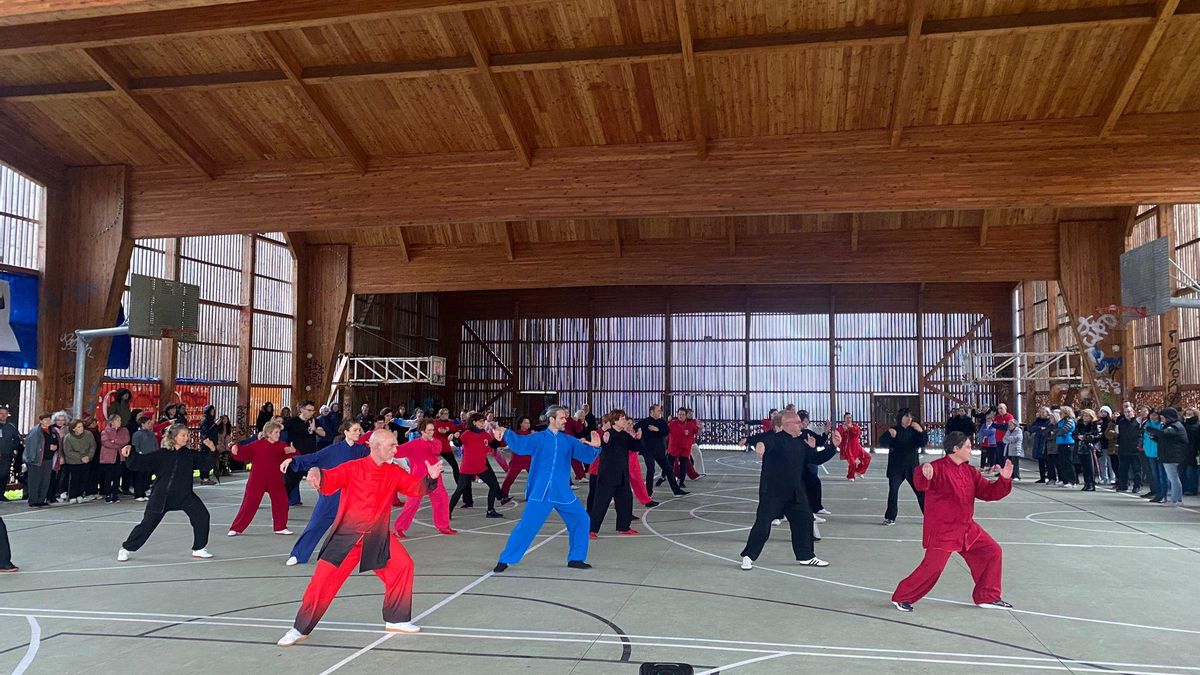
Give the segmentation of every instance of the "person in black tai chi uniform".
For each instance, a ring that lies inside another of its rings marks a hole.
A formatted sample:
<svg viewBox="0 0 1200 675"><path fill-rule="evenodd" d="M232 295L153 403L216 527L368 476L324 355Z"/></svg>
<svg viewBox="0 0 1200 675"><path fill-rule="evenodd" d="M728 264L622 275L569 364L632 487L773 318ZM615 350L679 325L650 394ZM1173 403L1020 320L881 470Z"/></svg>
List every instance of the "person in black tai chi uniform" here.
<svg viewBox="0 0 1200 675"><path fill-rule="evenodd" d="M880 445L889 448L887 472L889 491L883 526L894 526L898 513L898 497L900 486L907 481L914 491L920 510L924 513L924 492L918 489L914 483L913 472L919 464L919 450L928 443L928 436L919 423L915 422L909 408L902 408L897 414L896 425L884 432L880 438Z"/></svg>
<svg viewBox="0 0 1200 675"><path fill-rule="evenodd" d="M782 515L786 516L790 525L793 551L799 564L825 568L829 563L815 556L813 537L813 512L806 490L804 477L810 465L817 465L831 459L836 453L841 441L840 435L835 431L828 446L818 450L816 439L813 435L803 433L800 417L793 410L781 413L781 431L777 433L763 433L753 447L762 460L758 507L755 521L743 550L741 568L750 571L769 537L772 521Z"/></svg>
<svg viewBox="0 0 1200 675"><path fill-rule="evenodd" d="M131 532L118 553L117 562L127 562L130 553L139 550L169 511L183 511L188 517L193 529L192 558L213 558L212 554L206 550L209 534L210 513L193 490L193 472L204 464L204 458L196 451L187 447L190 433L186 425L175 423L170 426L164 436L162 449L155 453L134 456L137 471L153 472L156 476L142 521ZM128 462L131 456L130 448L125 447L122 454Z"/></svg>
<svg viewBox="0 0 1200 675"><path fill-rule="evenodd" d="M633 424L622 409L614 409L605 418L605 422L612 427L604 432L600 455L596 460L599 464L595 493L591 505L591 517L590 537L596 538L608 510L610 502L615 502L617 515L616 529L620 534L634 535L639 533L631 528L633 499L631 480L641 480L641 476L630 476L629 454L638 450L638 437L630 434Z"/></svg>

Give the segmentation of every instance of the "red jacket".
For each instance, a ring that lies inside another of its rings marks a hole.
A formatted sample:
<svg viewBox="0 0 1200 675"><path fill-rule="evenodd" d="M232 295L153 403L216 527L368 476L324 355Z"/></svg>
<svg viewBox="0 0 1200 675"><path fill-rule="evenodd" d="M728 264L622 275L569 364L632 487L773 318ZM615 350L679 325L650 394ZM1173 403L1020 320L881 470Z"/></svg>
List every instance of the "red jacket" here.
<svg viewBox="0 0 1200 675"><path fill-rule="evenodd" d="M263 438L245 445L234 446L233 454L239 461L251 464L250 471L251 478L277 478L282 481L282 474L279 469L280 464L288 457L295 453L289 452L289 444L279 441L273 443Z"/></svg>
<svg viewBox="0 0 1200 675"><path fill-rule="evenodd" d="M923 547L951 551L967 551L981 535L982 529L973 519L975 500L994 501L1001 499L1011 493L1012 483L1010 479L1000 478L993 482L984 478L981 473L967 462L956 464L949 456L933 461L934 477L926 480L919 465L914 471L914 486L916 490L925 492L925 502L923 536Z"/></svg>
<svg viewBox="0 0 1200 675"><path fill-rule="evenodd" d="M460 473L465 474L475 475L485 472L488 466L487 457L491 449L488 443L496 439L490 432L468 429L461 434L460 438L462 445L462 461L460 465Z"/></svg>
<svg viewBox="0 0 1200 675"><path fill-rule="evenodd" d="M993 425L996 429L995 446L1001 446L1008 428L1008 423L1015 419L1010 412L1003 415L998 414L994 416Z"/></svg>
<svg viewBox="0 0 1200 675"><path fill-rule="evenodd" d="M837 430L841 436L842 442L840 448L840 454L843 459L851 457L857 457L863 450L860 439L861 435L861 428L857 425L852 423L848 426L842 425L837 425Z"/></svg>
<svg viewBox="0 0 1200 675"><path fill-rule="evenodd" d="M435 438L440 444L442 453L447 453L452 452L452 448L449 437L461 429L451 420L445 420L437 419L434 424Z"/></svg>
<svg viewBox="0 0 1200 675"><path fill-rule="evenodd" d="M326 540L320 554L320 559L339 566L357 542L362 541L362 554L359 571L370 571L386 567L390 554L389 547L390 517L393 501L397 493L411 497L424 495L436 487L436 483L426 475L422 478L410 474L394 463L378 464L369 456L346 462L332 469L321 469L320 493L328 497L341 491L340 502L331 533Z"/></svg>
<svg viewBox="0 0 1200 675"><path fill-rule="evenodd" d="M418 438L399 447L397 457L402 457L408 460L411 474L418 477L427 476L426 463L431 465L440 461L441 445L435 438L428 441Z"/></svg>
<svg viewBox="0 0 1200 675"><path fill-rule="evenodd" d="M696 441L699 425L693 420L682 422L677 418L672 418L668 424L669 431L668 442L668 454L672 456L690 456L692 446Z"/></svg>

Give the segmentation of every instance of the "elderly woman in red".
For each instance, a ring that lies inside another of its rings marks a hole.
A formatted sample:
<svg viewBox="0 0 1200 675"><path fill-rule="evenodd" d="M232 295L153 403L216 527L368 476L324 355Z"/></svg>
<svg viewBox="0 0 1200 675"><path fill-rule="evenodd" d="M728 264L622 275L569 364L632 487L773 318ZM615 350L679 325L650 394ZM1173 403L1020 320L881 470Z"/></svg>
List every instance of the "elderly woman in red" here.
<svg viewBox="0 0 1200 675"><path fill-rule="evenodd" d="M847 477L848 481L854 481L856 477L864 476L871 462L871 455L861 446L861 428L853 422L851 414L847 412L844 416L843 422L837 426L837 430L843 440L840 449L841 458L848 463Z"/></svg>
<svg viewBox="0 0 1200 675"><path fill-rule="evenodd" d="M974 500L996 501L1011 493L1013 465L1007 460L996 481L989 481L969 464L972 448L971 439L961 432L953 431L946 434L944 445L946 457L924 464L914 469L914 487L925 493L923 541L925 556L914 572L900 582L892 597L893 605L902 612L912 612L914 604L932 590L952 553L958 552L965 560L975 582L973 600L980 608L1011 609L1012 605L1001 599L1002 549L973 519Z"/></svg>
<svg viewBox="0 0 1200 675"><path fill-rule="evenodd" d="M282 462L294 453L290 445L279 440L282 427L278 422L270 422L264 425L261 439L243 446L230 445L230 451L237 460L251 463L250 473L246 485L243 501L227 535L236 536L242 533L254 518L265 494L270 498L274 533L281 535L293 534L287 527L289 503L283 475L279 468Z"/></svg>

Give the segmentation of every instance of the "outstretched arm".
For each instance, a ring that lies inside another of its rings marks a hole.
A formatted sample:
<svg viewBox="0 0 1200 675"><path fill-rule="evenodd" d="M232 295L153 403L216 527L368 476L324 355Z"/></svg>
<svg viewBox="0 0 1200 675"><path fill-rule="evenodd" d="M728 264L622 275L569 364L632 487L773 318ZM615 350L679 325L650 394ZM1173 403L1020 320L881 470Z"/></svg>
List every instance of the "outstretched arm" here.
<svg viewBox="0 0 1200 675"><path fill-rule="evenodd" d="M1001 470L999 479L990 482L980 473L975 472L975 497L983 501L997 501L1008 495L1012 489L1011 477L1013 470L1012 460L1008 460Z"/></svg>
<svg viewBox="0 0 1200 675"><path fill-rule="evenodd" d="M533 453L539 434L520 435L501 427L497 429L497 438L506 444L511 452L515 455L529 456Z"/></svg>
<svg viewBox="0 0 1200 675"><path fill-rule="evenodd" d="M585 464L589 464L594 461L599 454L600 439L597 433L593 432L591 438L591 442L586 443L578 439L567 437L570 444L572 458Z"/></svg>

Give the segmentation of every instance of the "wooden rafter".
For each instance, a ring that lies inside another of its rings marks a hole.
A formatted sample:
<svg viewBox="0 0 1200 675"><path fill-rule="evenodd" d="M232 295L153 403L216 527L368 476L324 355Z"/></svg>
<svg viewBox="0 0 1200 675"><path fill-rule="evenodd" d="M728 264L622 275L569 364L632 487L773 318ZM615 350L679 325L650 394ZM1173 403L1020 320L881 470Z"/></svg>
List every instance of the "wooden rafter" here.
<svg viewBox="0 0 1200 675"><path fill-rule="evenodd" d="M303 69L297 56L284 37L278 32L267 32L262 34L261 44L290 82L295 93L313 118L319 123L360 173L366 173L368 166L368 159L366 153L353 136L351 132L322 94L303 80Z"/></svg>
<svg viewBox="0 0 1200 675"><path fill-rule="evenodd" d="M1181 0L1158 0L1153 25L1143 34L1140 46L1114 91L1112 97L1103 110L1101 121L1100 136L1105 136L1112 131L1125 109L1160 42L1165 33L1169 23L1179 6Z"/></svg>
<svg viewBox="0 0 1200 675"><path fill-rule="evenodd" d="M1153 25L1157 10L1153 3L1007 15L923 21L920 39L927 40L1024 33L1105 26ZM712 58L765 50L789 50L819 47L907 44L908 25L898 24L691 40L695 59ZM613 65L683 59L681 42L669 42L490 55L489 62L492 73L531 71L589 65ZM458 56L406 62L318 65L303 68L302 79L307 84L385 79L419 78L442 75L457 76L478 72L472 56ZM193 74L130 79L129 90L141 94L269 84L275 85L288 79L282 71L259 71ZM0 87L0 99L35 100L47 98L113 96L116 92L103 80L68 83L50 83ZM0 55L6 52L28 36L0 26ZM1200 0L1181 0L1174 17L1200 18ZM66 39L56 44L50 38L70 36L70 30L47 33L45 49L64 44L93 44ZM106 44L112 41L100 40L94 44Z"/></svg>
<svg viewBox="0 0 1200 675"><path fill-rule="evenodd" d="M917 69L918 57L921 51L921 36L925 14L925 0L909 0L905 43L901 55L901 63L897 71L892 105L890 131L890 146L896 149L900 145L904 128L910 109Z"/></svg>
<svg viewBox="0 0 1200 675"><path fill-rule="evenodd" d="M400 259L405 263L411 262L411 255L404 227L397 228L397 235L396 237L400 255Z"/></svg>
<svg viewBox="0 0 1200 675"><path fill-rule="evenodd" d="M515 117L501 90L495 74L490 67L490 59L482 41L465 13L444 17L457 25L466 42L477 72L476 81L483 90L477 93L481 105L492 108L498 116L505 133L520 165L527 168L531 165L532 152L528 142L517 125Z"/></svg>
<svg viewBox="0 0 1200 675"><path fill-rule="evenodd" d="M501 229L502 244L504 244L507 260L511 262L515 259L514 241L513 230L513 226L511 222L505 221Z"/></svg>
<svg viewBox="0 0 1200 675"><path fill-rule="evenodd" d="M613 242L614 244L614 251L617 258L623 257L623 242L622 227L620 221L614 220L611 225Z"/></svg>
<svg viewBox="0 0 1200 675"><path fill-rule="evenodd" d="M707 138L704 125L702 83L697 73L688 0L675 0L675 6L689 112L694 140L698 156L702 158L707 155Z"/></svg>
<svg viewBox="0 0 1200 675"><path fill-rule="evenodd" d="M853 213L851 216L851 229L850 233L851 247L852 252L857 252L859 247L861 224L862 217L860 213Z"/></svg>
<svg viewBox="0 0 1200 675"><path fill-rule="evenodd" d="M83 53L91 66L99 73L104 80L144 118L148 125L159 130L185 161L210 178L215 177L221 173L214 161L155 100L147 96L136 94L129 89L128 76L120 65L101 49L85 49Z"/></svg>

